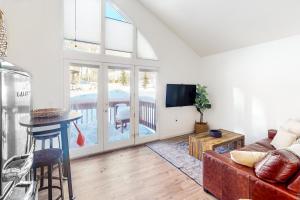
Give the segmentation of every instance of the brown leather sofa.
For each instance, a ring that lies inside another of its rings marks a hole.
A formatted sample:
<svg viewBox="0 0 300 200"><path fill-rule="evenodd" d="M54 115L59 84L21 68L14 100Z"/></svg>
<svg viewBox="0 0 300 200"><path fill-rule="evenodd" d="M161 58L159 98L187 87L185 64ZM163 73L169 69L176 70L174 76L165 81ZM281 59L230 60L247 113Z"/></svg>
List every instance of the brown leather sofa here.
<svg viewBox="0 0 300 200"><path fill-rule="evenodd" d="M219 154L213 151L208 151L204 154L203 165L203 184L204 190L212 194L220 200L234 200L241 199L264 200L300 200L300 172L285 183L270 183L261 179L256 176L253 168L246 167L235 163L230 159L230 153L223 154ZM274 148L270 143L273 136L269 136L269 138L257 142L253 144L248 145L241 149L247 151L254 151L267 152L275 150ZM288 189L291 184L295 188L299 188L299 193ZM294 181L298 179L298 183Z"/></svg>

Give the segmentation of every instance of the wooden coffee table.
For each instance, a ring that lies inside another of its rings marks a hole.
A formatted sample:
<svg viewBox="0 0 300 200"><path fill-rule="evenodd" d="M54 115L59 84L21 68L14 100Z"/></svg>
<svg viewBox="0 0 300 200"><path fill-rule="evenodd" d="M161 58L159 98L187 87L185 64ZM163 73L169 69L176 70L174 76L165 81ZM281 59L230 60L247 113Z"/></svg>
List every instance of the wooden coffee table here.
<svg viewBox="0 0 300 200"><path fill-rule="evenodd" d="M218 129L222 131L222 137L218 138L211 137L208 132L204 134L203 133L199 134L194 134L189 136L189 154L200 160L202 160L203 154L205 151L210 150L214 150L218 147L233 144L233 148L236 149L240 148L244 146L244 135L225 130L221 129Z"/></svg>

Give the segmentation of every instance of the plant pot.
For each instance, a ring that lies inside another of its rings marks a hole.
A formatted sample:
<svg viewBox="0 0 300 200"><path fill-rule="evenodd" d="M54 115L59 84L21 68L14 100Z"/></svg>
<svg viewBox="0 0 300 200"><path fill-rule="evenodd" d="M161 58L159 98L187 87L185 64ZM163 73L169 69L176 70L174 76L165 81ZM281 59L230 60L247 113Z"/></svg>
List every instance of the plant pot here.
<svg viewBox="0 0 300 200"><path fill-rule="evenodd" d="M196 122L195 125L195 133L197 134L201 133L208 132L209 128L207 123Z"/></svg>

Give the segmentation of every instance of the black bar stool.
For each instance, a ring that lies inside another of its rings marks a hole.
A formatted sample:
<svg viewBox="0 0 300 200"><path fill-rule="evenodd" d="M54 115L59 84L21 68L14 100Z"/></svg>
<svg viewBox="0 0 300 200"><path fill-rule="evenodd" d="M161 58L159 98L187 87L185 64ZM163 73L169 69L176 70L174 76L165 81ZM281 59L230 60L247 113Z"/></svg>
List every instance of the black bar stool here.
<svg viewBox="0 0 300 200"><path fill-rule="evenodd" d="M37 169L43 167L47 167L47 172L48 170L47 176L48 182L48 186L42 186L39 188L39 192L40 191L48 189L48 200L52 200L52 189L59 189L60 191L60 195L55 199L64 199L63 185L62 164L62 150L57 148L54 148L50 149L46 149L35 151L34 154L33 168L34 178L35 182L37 179ZM58 163L59 177L60 186L55 186L52 184L52 180L57 178L52 176L53 168ZM44 173L40 173L40 178L42 179L46 178Z"/></svg>
<svg viewBox="0 0 300 200"><path fill-rule="evenodd" d="M64 199L62 178L63 180L62 171L62 151L60 147L61 146L60 141L60 134L61 128L54 129L39 131L32 131L31 134L34 140L34 147L37 141L41 141L42 145L40 150L34 152L33 170L34 172L34 180L37 180L37 169L40 168L40 177L39 175L40 182L40 186L39 191L43 190L48 189L48 196L50 200L52 200L52 189L60 189L61 194L58 198ZM58 165L59 177L53 177L52 174L54 165ZM60 183L60 186L53 186L52 179L58 179ZM58 144L59 148L53 148L53 143L54 139L58 139ZM44 180L46 177L48 180L48 186L44 188ZM45 177L44 168L47 167L48 175ZM46 141L49 141L49 148L46 148Z"/></svg>
<svg viewBox="0 0 300 200"><path fill-rule="evenodd" d="M31 133L33 140L34 145L36 148L36 143L40 141L41 143L41 150L46 149L46 141L49 141L49 147L50 149L53 148L53 143L54 139L57 139L58 141L58 146L61 150L60 137L60 128L55 128L57 129L51 129L40 131L32 131ZM44 178L42 175L40 178L40 187L43 187L44 185ZM42 174L44 174L44 166L40 167L41 173Z"/></svg>

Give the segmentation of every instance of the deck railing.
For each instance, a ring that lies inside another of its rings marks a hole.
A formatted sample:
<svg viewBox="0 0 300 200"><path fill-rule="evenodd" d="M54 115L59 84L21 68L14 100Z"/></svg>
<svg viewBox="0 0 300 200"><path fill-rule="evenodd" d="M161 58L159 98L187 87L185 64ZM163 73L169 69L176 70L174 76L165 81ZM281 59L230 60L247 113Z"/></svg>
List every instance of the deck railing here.
<svg viewBox="0 0 300 200"><path fill-rule="evenodd" d="M82 118L78 121L76 122L79 123L87 125L95 121L97 121L97 103L95 102L89 102L87 103L79 103L71 104L71 110L74 110L80 112L82 114Z"/></svg>
<svg viewBox="0 0 300 200"><path fill-rule="evenodd" d="M144 125L149 128L153 130L156 130L156 114L157 116L156 109L156 104L152 102L143 101L139 101L139 123Z"/></svg>
<svg viewBox="0 0 300 200"><path fill-rule="evenodd" d="M143 101L139 101L139 123L153 130L156 130L156 118L157 120L156 114L157 116L156 109L156 104L153 102ZM97 102L89 102L85 103L75 103L71 104L71 109L80 112L84 116L80 119L79 123L83 124L87 124L87 125L97 120ZM114 123L114 121L116 113L116 105L119 104L124 104L129 105L129 101L111 101L109 104L109 108L108 113L109 121L110 123Z"/></svg>

